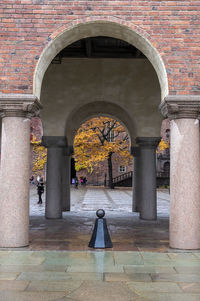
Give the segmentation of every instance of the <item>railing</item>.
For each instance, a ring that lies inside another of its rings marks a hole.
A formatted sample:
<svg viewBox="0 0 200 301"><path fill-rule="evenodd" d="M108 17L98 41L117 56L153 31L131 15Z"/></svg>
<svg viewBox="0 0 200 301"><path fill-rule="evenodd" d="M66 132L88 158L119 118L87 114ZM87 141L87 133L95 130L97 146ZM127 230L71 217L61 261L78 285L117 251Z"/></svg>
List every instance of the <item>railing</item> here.
<svg viewBox="0 0 200 301"><path fill-rule="evenodd" d="M114 178L113 179L113 184L117 183L124 180L132 177L133 172L131 171L129 172L128 172Z"/></svg>
<svg viewBox="0 0 200 301"><path fill-rule="evenodd" d="M169 171L165 171L161 172L157 172L157 178L169 178L170 174Z"/></svg>

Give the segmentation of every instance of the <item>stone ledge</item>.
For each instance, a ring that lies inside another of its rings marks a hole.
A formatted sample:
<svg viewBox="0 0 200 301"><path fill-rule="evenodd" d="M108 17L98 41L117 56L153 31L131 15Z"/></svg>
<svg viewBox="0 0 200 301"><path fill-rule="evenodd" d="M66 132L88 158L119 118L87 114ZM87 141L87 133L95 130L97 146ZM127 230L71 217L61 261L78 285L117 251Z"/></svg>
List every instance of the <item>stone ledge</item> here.
<svg viewBox="0 0 200 301"><path fill-rule="evenodd" d="M40 115L39 114L41 108L42 110L42 106L37 97L31 94L4 94L0 93L0 115L2 118L5 117L25 117L29 118Z"/></svg>
<svg viewBox="0 0 200 301"><path fill-rule="evenodd" d="M67 148L67 140L65 136L43 136L42 139L42 145L48 148L52 147Z"/></svg>
<svg viewBox="0 0 200 301"><path fill-rule="evenodd" d="M157 148L158 145L161 139L160 137L136 137L136 142L140 147L145 148Z"/></svg>
<svg viewBox="0 0 200 301"><path fill-rule="evenodd" d="M200 95L168 95L161 104L160 103L159 109L161 113L164 117L168 117L170 120L175 119L180 119L184 118L191 119L199 119L200 117Z"/></svg>

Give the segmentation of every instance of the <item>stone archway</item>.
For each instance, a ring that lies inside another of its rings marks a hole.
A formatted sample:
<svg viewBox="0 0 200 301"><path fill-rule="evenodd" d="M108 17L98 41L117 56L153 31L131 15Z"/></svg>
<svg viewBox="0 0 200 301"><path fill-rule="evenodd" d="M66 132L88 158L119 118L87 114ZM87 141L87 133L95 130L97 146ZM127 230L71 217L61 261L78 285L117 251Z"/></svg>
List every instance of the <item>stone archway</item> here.
<svg viewBox="0 0 200 301"><path fill-rule="evenodd" d="M34 93L39 97L46 109L43 116L46 121L46 125L51 127L51 130L45 132L44 140L49 152L49 158L51 157L50 152L55 156L60 157L56 164L57 168L63 161L61 148L67 147L67 156L69 157L74 134L82 122L90 116L102 113L117 117L125 124L130 133L132 145L134 145L134 141L137 136L145 138L137 140L143 150L142 157L147 161L152 159L152 164L148 164L148 174L152 173L155 178L155 151L158 140L155 136L159 136L159 120L157 118L157 108L160 101L168 92L168 86L166 73L163 61L157 51L149 41L137 31L118 23L102 20L83 23L68 29L63 30L44 50L41 56L36 69L34 79ZM129 70L129 74L124 74L120 84L119 77L121 66L116 62L113 84L112 88L112 94L108 88L108 83L112 85L109 81L108 62L96 66L89 60L82 62L78 62L74 70L70 69L69 61L58 69L54 66L50 64L53 58L64 48L76 41L88 37L97 37L100 36L109 37L120 39L133 45L145 54L146 58L147 67L146 76L143 68L134 68L134 63L127 62L123 70ZM155 179L149 185L153 186L152 193L147 193L143 197L147 200L151 194L151 202L150 206L154 209L150 212L149 207L144 207L145 214L141 215L145 219L156 219L156 206ZM99 85L98 78L94 76L94 69L100 66L99 71L105 73L107 81L103 77L103 85L99 87L105 89L104 93L97 94L96 89ZM49 193L47 198L52 200L52 208L46 216L49 218L60 218L62 215L62 209L60 205L58 215L53 214L56 212L54 203L55 195ZM121 92L116 94L116 87L120 86L124 78L130 79L127 85L129 93L127 96L126 84ZM60 72L57 80L60 86L54 86L54 76L56 72ZM91 72L90 79L84 72L89 66ZM57 132L52 128L52 124L58 125ZM52 186L59 177L53 180L51 176L51 180ZM40 89L43 81L43 87L44 87L40 97ZM138 83L137 77L145 78ZM145 120L145 131L141 130ZM153 89L147 87L150 81ZM137 120L137 116L141 116L141 120ZM147 171L143 168L143 175ZM129 64L133 67L130 71ZM148 90L144 96L144 90ZM78 91L75 95L72 91ZM51 111L47 112L50 106ZM74 87L74 82L78 83ZM47 116L49 112L51 117ZM63 66L63 74L61 71ZM62 196L60 192L60 200Z"/></svg>
<svg viewBox="0 0 200 301"><path fill-rule="evenodd" d="M43 51L41 55L37 65L34 73L33 88L33 93L40 99L41 87L44 75L49 65L54 57L64 48L76 41L83 38L95 36L107 36L123 40L133 45L141 51L148 58L155 70L159 80L161 91L161 99L162 101L167 94L168 96L168 82L166 70L162 59L160 55L156 49L145 36L141 32L144 32L138 28L138 30L132 28L130 23L130 27L124 24L118 19L114 22L107 20L93 20L89 21L87 20L71 27L64 28L61 32L53 38L53 39Z"/></svg>
<svg viewBox="0 0 200 301"><path fill-rule="evenodd" d="M87 120L97 116L107 116L115 119L119 121L126 129L126 130L130 137L130 148L135 143L134 141L136 136L135 125L133 120L129 114L129 113L124 110L123 108L116 104L102 101L98 101L90 103L89 103L83 106L77 107L70 115L66 121L65 131L68 145L71 146L73 145L74 138L78 129L81 125L83 123Z"/></svg>

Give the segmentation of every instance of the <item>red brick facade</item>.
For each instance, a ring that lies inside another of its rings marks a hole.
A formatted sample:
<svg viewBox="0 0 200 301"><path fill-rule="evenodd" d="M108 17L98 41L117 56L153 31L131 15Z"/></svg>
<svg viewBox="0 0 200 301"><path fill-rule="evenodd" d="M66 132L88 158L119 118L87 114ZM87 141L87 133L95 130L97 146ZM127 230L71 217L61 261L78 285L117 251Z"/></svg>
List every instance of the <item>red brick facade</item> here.
<svg viewBox="0 0 200 301"><path fill-rule="evenodd" d="M93 172L91 173L87 172L86 170L82 170L78 172L77 173L78 178L80 179L81 176L87 178L87 182L88 184L97 185L104 185L104 181L106 180L106 184L108 185L108 166L107 159L100 164L98 168L95 168ZM117 155L113 154L112 163L113 168L112 170L113 174L113 178L114 178L128 172L133 171L133 160L130 160L129 164L124 164L124 162L117 157L115 156ZM125 171L124 172L120 171L120 166L124 166L125 167Z"/></svg>
<svg viewBox="0 0 200 301"><path fill-rule="evenodd" d="M66 29L87 21L102 20L112 21L131 28L140 33L149 40L152 45L157 49L162 58L165 65L168 77L169 87L169 94L186 94L194 95L200 93L200 75L199 71L200 57L200 1L123 1L98 1L36 0L2 0L0 6L0 22L1 26L0 45L0 69L1 74L0 91L3 93L33 93L33 76L36 65L43 50L49 42Z"/></svg>

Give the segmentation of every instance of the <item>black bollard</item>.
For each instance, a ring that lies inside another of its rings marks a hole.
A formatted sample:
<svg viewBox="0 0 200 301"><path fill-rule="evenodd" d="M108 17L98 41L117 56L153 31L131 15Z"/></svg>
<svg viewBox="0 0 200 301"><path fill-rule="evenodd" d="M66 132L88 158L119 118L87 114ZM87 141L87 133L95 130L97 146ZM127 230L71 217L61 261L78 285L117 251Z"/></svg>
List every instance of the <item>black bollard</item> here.
<svg viewBox="0 0 200 301"><path fill-rule="evenodd" d="M96 214L98 218L95 220L95 224L91 239L89 243L88 247L93 248L112 248L112 244L108 230L106 220L104 217L105 215L105 211L102 209L98 209L100 210L97 210Z"/></svg>

